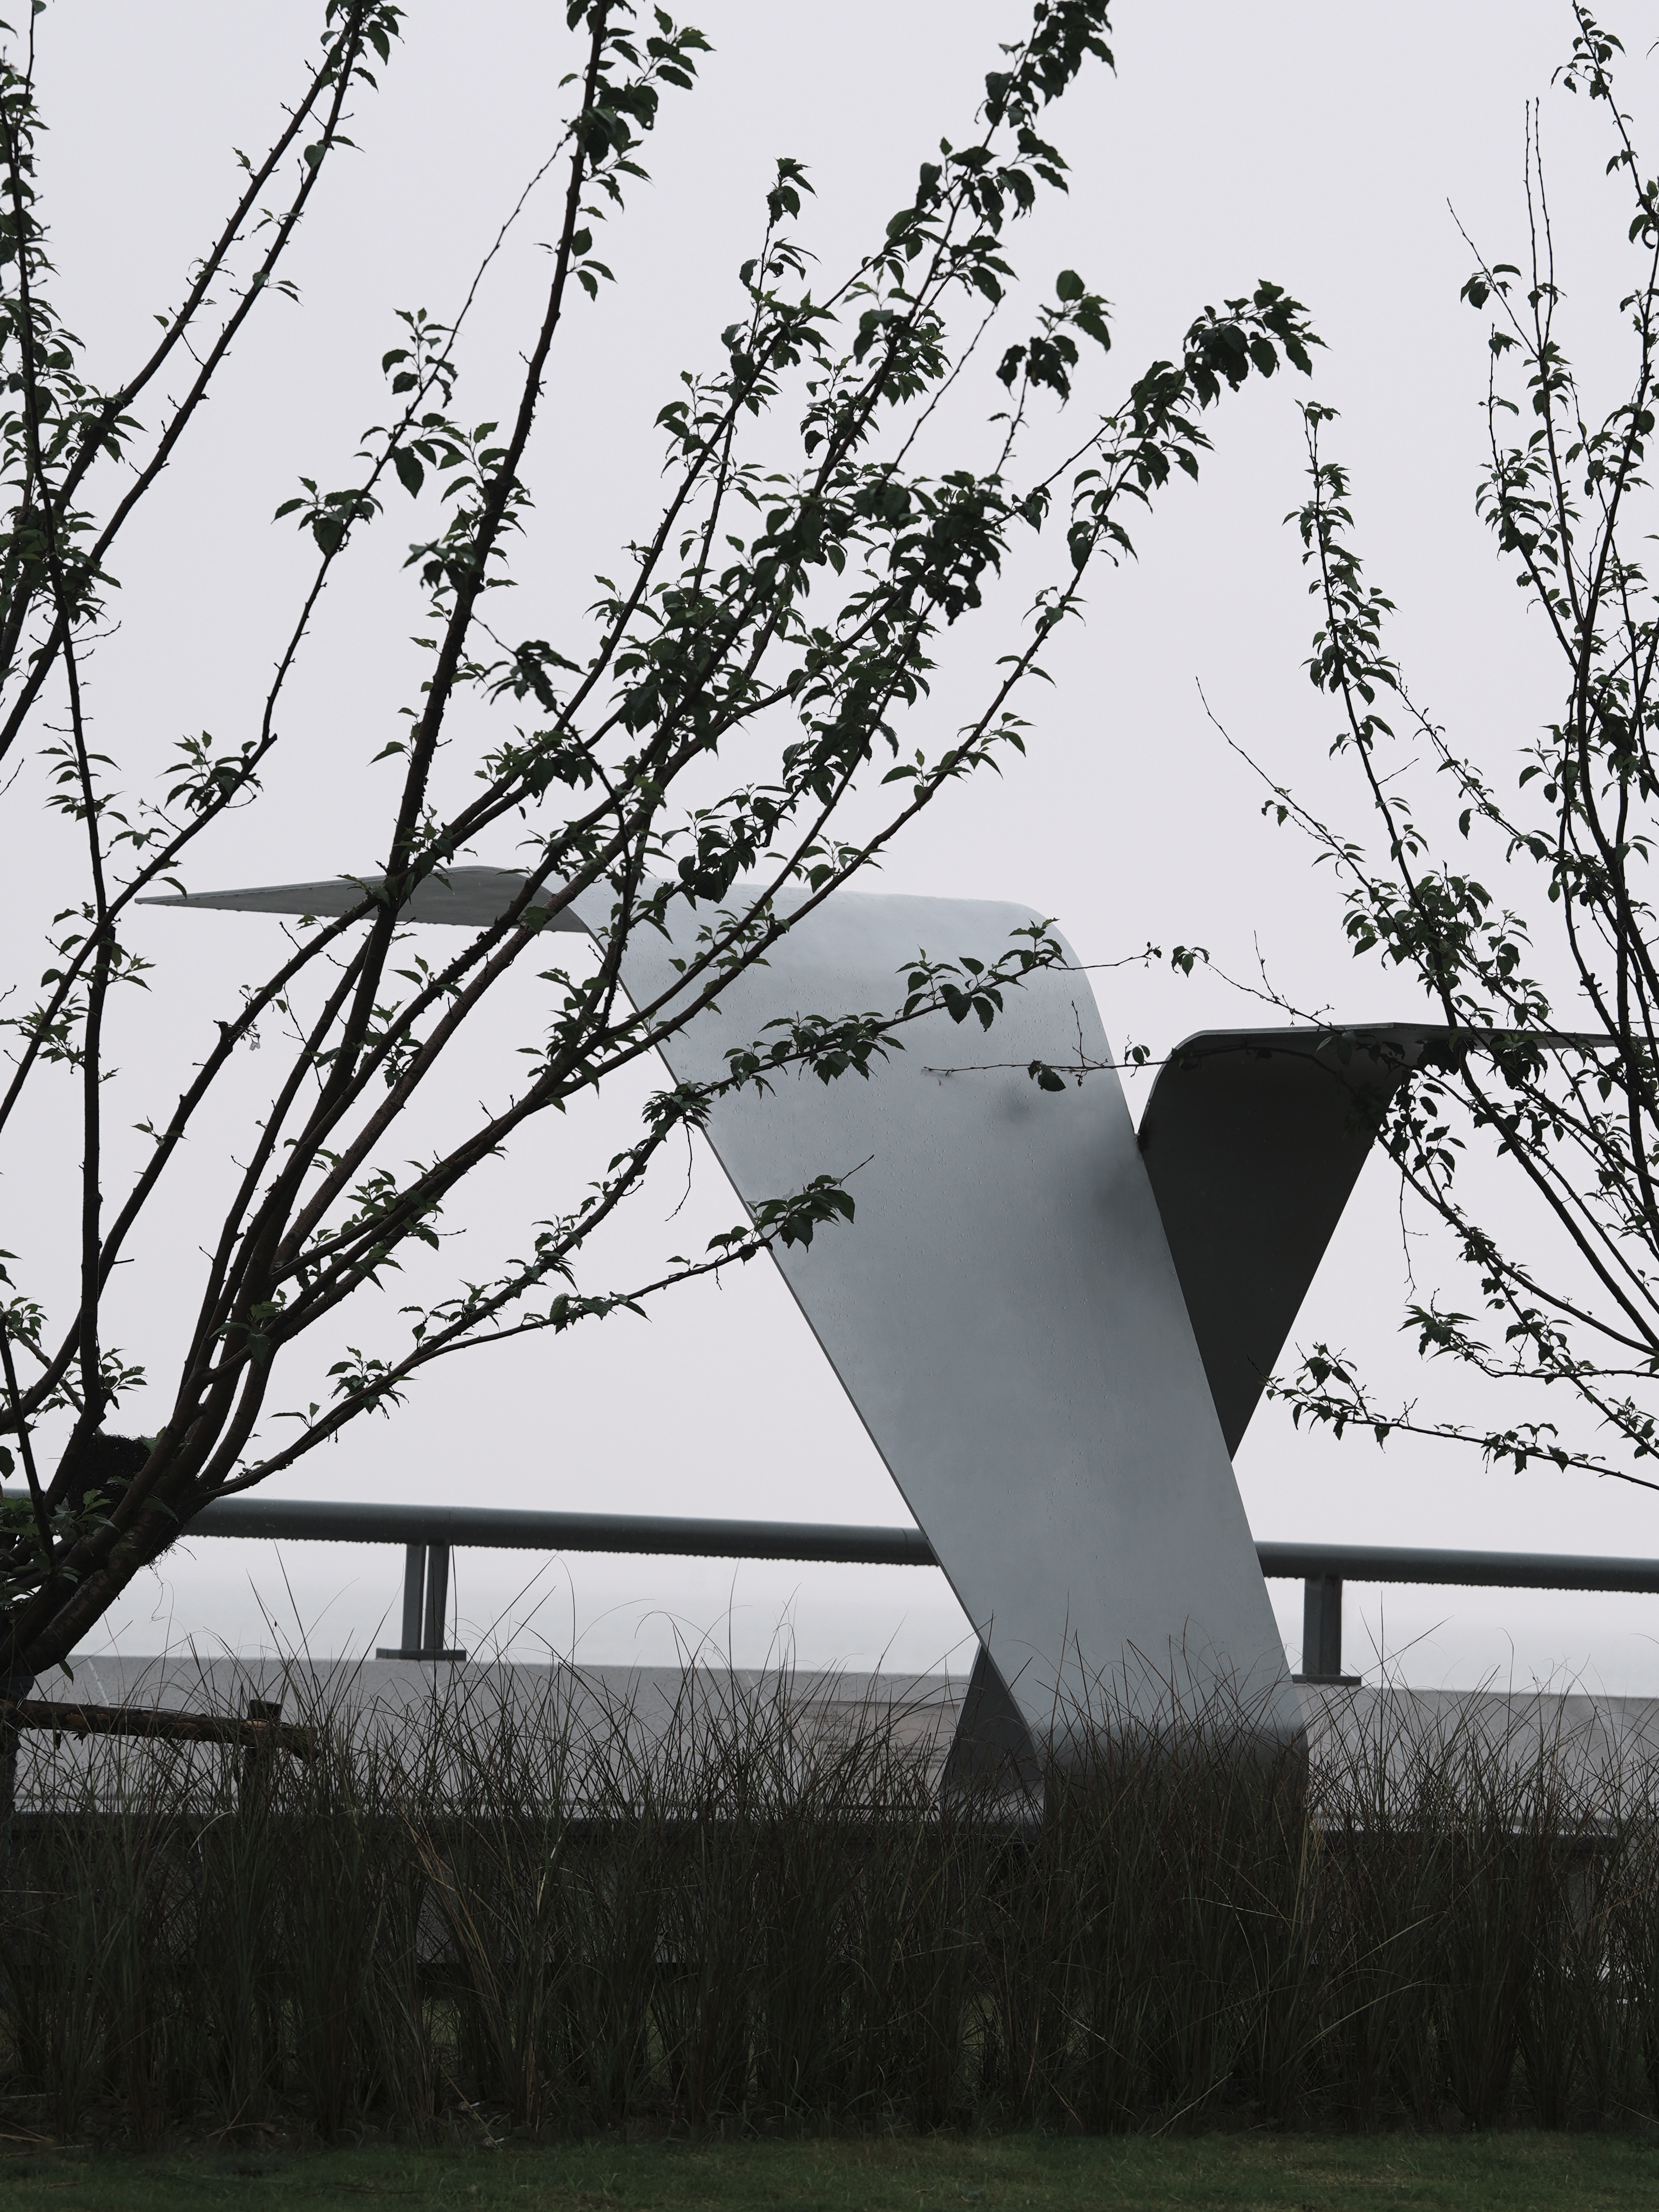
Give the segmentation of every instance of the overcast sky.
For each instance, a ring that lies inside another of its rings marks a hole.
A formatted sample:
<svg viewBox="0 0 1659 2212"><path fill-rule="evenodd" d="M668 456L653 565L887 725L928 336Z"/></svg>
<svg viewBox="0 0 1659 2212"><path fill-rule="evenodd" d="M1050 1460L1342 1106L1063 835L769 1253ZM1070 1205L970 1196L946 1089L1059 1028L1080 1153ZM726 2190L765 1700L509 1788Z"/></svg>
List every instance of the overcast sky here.
<svg viewBox="0 0 1659 2212"><path fill-rule="evenodd" d="M1054 118L1073 190L1018 236L1019 265L1042 286L1073 265L1114 302L1115 346L1073 407L1106 404L1210 302L1273 276L1306 301L1325 340L1316 389L1335 406L1371 577L1400 604L1394 645L1428 709L1497 769L1548 715L1558 687L1540 639L1473 512L1486 369L1483 325L1456 297L1471 261L1458 220L1493 258L1521 259L1525 105L1539 94L1574 348L1609 402L1617 380L1623 217L1598 118L1549 87L1571 31L1566 6L1516 0L1502 8L1142 3L1117 11L1117 74L1087 76ZM1085 962L1182 940L1346 1020L1408 1011L1401 985L1346 957L1332 884L1289 835L1261 821L1259 787L1216 732L1200 698L1257 759L1361 829L1358 794L1326 760L1332 717L1301 673L1313 620L1285 513L1301 499L1298 390L1282 379L1220 410L1203 475L1136 528L1139 563L1101 577L1038 702L1028 761L941 804L891 855L886 888L1027 901L1055 916ZM302 473L339 483L383 396L378 365L400 307L452 311L482 249L550 145L570 54L557 5L413 0L404 40L309 223L295 265L301 304L271 303L120 562L122 627L94 665L91 702L107 750L149 764L185 730L240 738L304 565L301 546L270 514ZM630 209L601 249L618 276L556 368L532 465L538 514L519 572L521 629L574 636L592 577L649 514L659 448L649 426L682 367L710 362L775 155L804 160L818 189L805 234L829 272L856 258L943 131L963 137L984 70L1024 20L1014 0L780 0L763 9L724 0L691 13L714 44L695 95L670 99ZM410 1414L360 1429L283 1480L284 1493L894 1522L903 1506L776 1277L760 1269L556 1346L518 1345L430 1380ZM107 382L130 367L234 190L233 147L262 143L310 47L315 7L76 0L40 21L58 304ZM811 1662L962 1664L963 1620L936 1574L461 1554L460 1640L654 1662L708 1633L749 1661L784 1637ZM267 801L222 823L191 863L192 888L298 879L372 866L383 845L384 772L369 769L410 688L418 604L398 565L409 518L394 511L350 591L325 609ZM1241 1450L1237 1475L1258 1536L1659 1553L1659 1498L1573 1475L1494 1474L1437 1446L1309 1438L1264 1407ZM1626 1598L1351 1591L1349 1661L1382 1650L1416 1683L1574 1675L1611 1690L1659 1690L1659 1604ZM357 1650L388 1631L402 1562L388 1552L196 1543L173 1554L109 1626L128 1653L178 1641ZM240 979L269 965L274 922L154 912L134 932L157 968L149 1001L123 1037L124 1079L150 1111ZM1433 1387L1395 1333L1405 1267L1397 1188L1372 1163L1295 1331L1347 1346L1395 1391ZM626 1126L635 1091L501 1167L475 1200L480 1240L555 1207ZM544 268L550 211L501 258L466 349L460 412L501 416ZM1191 1030L1254 1018L1220 982L1161 972L1097 979L1108 1035L1164 1048ZM63 855L48 834L0 882L8 969L31 981ZM3 1241L54 1291L51 1174L60 1133L39 1125L39 1177L9 1172ZM731 1191L705 1157L672 1234L698 1238L736 1218ZM1651 74L1632 12L1626 103L1644 116ZM190 1297L194 1255L180 1249L145 1278ZM1300 1641L1300 1589L1275 1589L1293 1660ZM940 681L941 727L982 662ZM647 1251L682 1190L667 1188L636 1249ZM122 1425L149 1427L163 1409L135 1398ZM126 1317L140 1355L154 1313ZM475 857L511 865L506 834Z"/></svg>

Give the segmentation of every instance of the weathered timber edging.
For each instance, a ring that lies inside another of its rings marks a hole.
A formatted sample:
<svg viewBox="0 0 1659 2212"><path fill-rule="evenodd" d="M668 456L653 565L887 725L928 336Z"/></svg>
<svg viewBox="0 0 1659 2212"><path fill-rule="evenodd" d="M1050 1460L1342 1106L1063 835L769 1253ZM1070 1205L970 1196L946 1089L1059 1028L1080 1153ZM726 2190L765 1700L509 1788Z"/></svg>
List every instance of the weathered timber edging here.
<svg viewBox="0 0 1659 2212"><path fill-rule="evenodd" d="M311 1726L262 1718L241 1719L177 1712L155 1709L0 1698L0 1728L50 1730L58 1735L102 1735L177 1741L227 1743L253 1751L284 1750L301 1758L315 1757L318 1750L318 1731Z"/></svg>

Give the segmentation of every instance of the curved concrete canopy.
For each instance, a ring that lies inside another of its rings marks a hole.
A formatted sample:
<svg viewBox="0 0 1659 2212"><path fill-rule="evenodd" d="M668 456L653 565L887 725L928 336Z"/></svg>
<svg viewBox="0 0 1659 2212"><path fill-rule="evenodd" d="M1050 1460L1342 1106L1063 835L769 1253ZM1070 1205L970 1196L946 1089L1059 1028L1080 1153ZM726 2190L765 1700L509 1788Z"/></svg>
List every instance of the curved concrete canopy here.
<svg viewBox="0 0 1659 2212"><path fill-rule="evenodd" d="M1008 1747L1022 1725L1041 1735L1105 1679L1138 1711L1165 1706L1171 1689L1220 1679L1261 1705L1270 1730L1292 1736L1301 1717L1229 1462L1371 1140L1378 1074L1333 1081L1316 1031L1227 1033L1191 1038L1160 1076L1138 1142L1115 1073L1041 1094L1024 1072L1030 1059L1110 1058L1087 981L1074 969L1035 974L993 1029L921 1029L871 1082L787 1079L773 1097L722 1099L709 1124L712 1146L745 1202L785 1193L823 1170L854 1174L856 1224L774 1256L985 1647L963 1725ZM781 1012L890 1010L914 953L994 955L1033 915L1017 906L838 892L665 1048L677 1079L723 1074L725 1053ZM525 880L514 872L457 866L417 891L405 919L478 927L495 920ZM360 899L368 878L220 892L156 902L275 914L340 915ZM622 981L635 1003L672 988L675 943L641 931L629 942ZM611 895L601 890L555 926L604 935Z"/></svg>

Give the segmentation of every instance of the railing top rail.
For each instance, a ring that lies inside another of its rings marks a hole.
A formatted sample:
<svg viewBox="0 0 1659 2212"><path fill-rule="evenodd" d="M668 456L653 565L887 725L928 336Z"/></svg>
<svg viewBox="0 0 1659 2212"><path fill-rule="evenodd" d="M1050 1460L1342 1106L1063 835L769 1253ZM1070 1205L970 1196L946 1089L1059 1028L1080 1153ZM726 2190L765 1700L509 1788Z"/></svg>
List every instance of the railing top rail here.
<svg viewBox="0 0 1659 2212"><path fill-rule="evenodd" d="M1659 1559L1494 1551L1263 1541L1256 1545L1264 1575L1270 1578L1310 1579L1328 1575L1344 1581L1458 1585L1468 1587L1553 1589L1607 1592L1659 1593Z"/></svg>
<svg viewBox="0 0 1659 2212"><path fill-rule="evenodd" d="M232 1498L209 1505L191 1522L190 1534L223 1537L465 1546L913 1565L935 1565L933 1550L921 1530L893 1527L471 1507Z"/></svg>
<svg viewBox="0 0 1659 2212"><path fill-rule="evenodd" d="M936 1565L933 1549L921 1529L884 1526L381 1503L350 1503L241 1497L221 1500L204 1509L190 1523L189 1534L220 1538L399 1543L916 1566ZM1659 1594L1659 1559L1263 1540L1255 1548L1267 1577L1307 1580L1327 1577L1343 1581Z"/></svg>

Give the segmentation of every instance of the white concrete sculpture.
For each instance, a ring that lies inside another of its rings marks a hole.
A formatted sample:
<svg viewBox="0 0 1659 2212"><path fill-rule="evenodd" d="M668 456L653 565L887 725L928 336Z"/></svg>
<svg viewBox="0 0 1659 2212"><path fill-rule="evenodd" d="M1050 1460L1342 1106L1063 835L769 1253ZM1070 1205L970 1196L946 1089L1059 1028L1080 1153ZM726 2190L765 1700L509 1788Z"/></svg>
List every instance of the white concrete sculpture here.
<svg viewBox="0 0 1659 2212"><path fill-rule="evenodd" d="M1294 1738L1302 1719L1230 1461L1368 1146L1397 1055L1360 1060L1373 1079L1366 1097L1320 1060L1311 1032L1192 1040L1160 1082L1142 1133L1169 1132L1153 1148L1154 1186L1115 1072L1041 1092L1025 1072L1029 1060L1108 1062L1110 1055L1086 977L1074 967L1035 972L993 1028L920 1024L870 1081L787 1077L769 1097L746 1093L718 1102L708 1130L714 1152L744 1201L784 1194L823 1170L852 1175L856 1223L773 1256L981 1640L959 1748L967 1766L1029 1748L1106 1696L1139 1713L1222 1684L1272 1736ZM1012 905L838 892L665 1048L677 1079L723 1075L726 1048L750 1042L779 1014L890 1011L914 955L994 957L1032 914ZM507 872L458 866L417 891L406 919L479 926L496 918L524 882ZM362 897L359 882L337 881L190 896L182 904L270 913L340 915ZM1252 1066L1288 1064L1296 1097L1273 1092L1261 1141L1284 1155L1257 1194L1251 1156L1226 1149ZM1304 1232L1267 1295L1250 1288L1251 1245L1262 1200L1296 1214ZM621 980L635 1004L672 986L675 945L642 928L631 935ZM601 890L556 926L605 933L611 895ZM1189 1267L1227 1279L1182 1288L1182 1250ZM1206 1191L1200 1154L1235 1188ZM1209 1295L1202 1348L1189 1314Z"/></svg>

